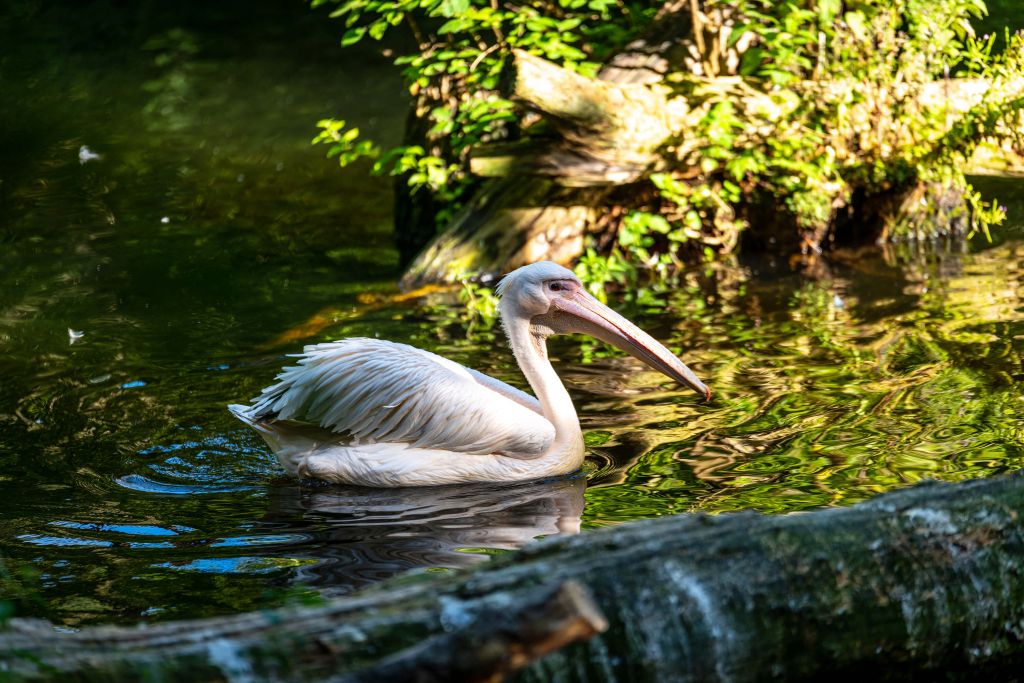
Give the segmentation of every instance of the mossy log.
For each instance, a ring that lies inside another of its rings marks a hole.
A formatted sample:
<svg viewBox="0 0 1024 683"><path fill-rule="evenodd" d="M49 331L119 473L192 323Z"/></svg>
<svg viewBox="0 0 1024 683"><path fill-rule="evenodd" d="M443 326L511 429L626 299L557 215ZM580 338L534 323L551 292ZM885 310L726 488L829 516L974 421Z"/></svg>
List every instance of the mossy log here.
<svg viewBox="0 0 1024 683"><path fill-rule="evenodd" d="M56 631L41 622L12 620L0 634L0 670L8 679L173 680L271 679L392 680L495 680L561 643L576 642L529 665L515 676L527 681L726 681L847 679L1010 680L1024 669L1024 475L1016 474L958 484L922 484L849 507L781 516L747 513L666 517L539 542L476 569L451 575L422 573L319 606L131 628L89 626L77 632Z"/></svg>

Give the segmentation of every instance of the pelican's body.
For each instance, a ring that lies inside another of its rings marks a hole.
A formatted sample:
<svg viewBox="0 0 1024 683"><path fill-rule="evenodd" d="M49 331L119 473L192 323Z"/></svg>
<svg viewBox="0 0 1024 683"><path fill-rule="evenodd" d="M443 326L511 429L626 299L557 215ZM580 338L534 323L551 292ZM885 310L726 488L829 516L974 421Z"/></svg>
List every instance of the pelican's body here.
<svg viewBox="0 0 1024 683"><path fill-rule="evenodd" d="M642 360L710 397L710 391L668 350L586 293L572 272L548 261L520 268L504 278L498 290L502 297L499 309L512 350L537 398L452 361L408 345L379 340L356 338L305 347L298 366L284 369L278 383L264 390L251 406L231 406L231 411L261 434L290 473L334 482L379 487L418 486L474 482L518 481L565 474L578 470L584 459L584 441L570 397L547 359L546 338L555 333L585 332L621 347Z"/></svg>

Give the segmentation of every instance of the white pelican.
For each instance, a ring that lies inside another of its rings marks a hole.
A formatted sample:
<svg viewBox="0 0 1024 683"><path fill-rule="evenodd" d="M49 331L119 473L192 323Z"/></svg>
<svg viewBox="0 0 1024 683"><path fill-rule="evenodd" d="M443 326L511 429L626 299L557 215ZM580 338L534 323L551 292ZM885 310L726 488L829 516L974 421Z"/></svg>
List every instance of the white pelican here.
<svg viewBox="0 0 1024 683"><path fill-rule="evenodd" d="M363 486L392 487L528 480L571 473L583 464L585 449L580 425L569 395L548 360L545 340L553 334L585 333L620 348L673 379L686 384L710 399L711 392L680 359L651 337L590 295L571 271L548 261L522 267L505 276L498 286L499 313L514 356L537 397L434 354L403 344L374 339L354 338L306 346L297 366L284 368L277 383L263 390L251 406L231 405L230 410L262 435L284 468L294 475Z"/></svg>

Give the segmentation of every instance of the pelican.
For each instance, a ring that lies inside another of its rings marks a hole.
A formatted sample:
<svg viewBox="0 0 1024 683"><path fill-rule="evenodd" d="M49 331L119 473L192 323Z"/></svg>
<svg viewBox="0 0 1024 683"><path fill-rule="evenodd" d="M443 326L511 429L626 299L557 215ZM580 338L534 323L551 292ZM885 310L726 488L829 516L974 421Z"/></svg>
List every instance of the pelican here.
<svg viewBox="0 0 1024 683"><path fill-rule="evenodd" d="M511 386L442 357L408 345L375 339L355 338L306 346L296 366L288 367L249 406L233 405L228 409L262 435L286 470L299 477L373 487L398 487L527 480L568 474L581 468L585 452L583 437L572 400L547 358L546 339L554 334L583 333L618 347L671 378L690 387L710 400L711 392L680 359L646 333L590 295L572 271L551 262L539 262L519 268L504 277L498 285L499 312L511 349L536 398Z"/></svg>

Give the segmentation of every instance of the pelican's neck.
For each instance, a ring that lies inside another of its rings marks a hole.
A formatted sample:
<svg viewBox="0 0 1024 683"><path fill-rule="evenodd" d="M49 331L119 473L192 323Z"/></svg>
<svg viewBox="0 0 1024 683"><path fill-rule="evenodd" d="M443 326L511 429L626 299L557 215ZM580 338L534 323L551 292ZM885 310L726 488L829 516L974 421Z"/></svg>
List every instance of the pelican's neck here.
<svg viewBox="0 0 1024 683"><path fill-rule="evenodd" d="M519 365L540 403L544 416L555 426L555 440L550 450L583 452L583 440L577 415L569 394L548 359L545 338L532 330L528 320L516 317L506 321L505 328L511 347Z"/></svg>

